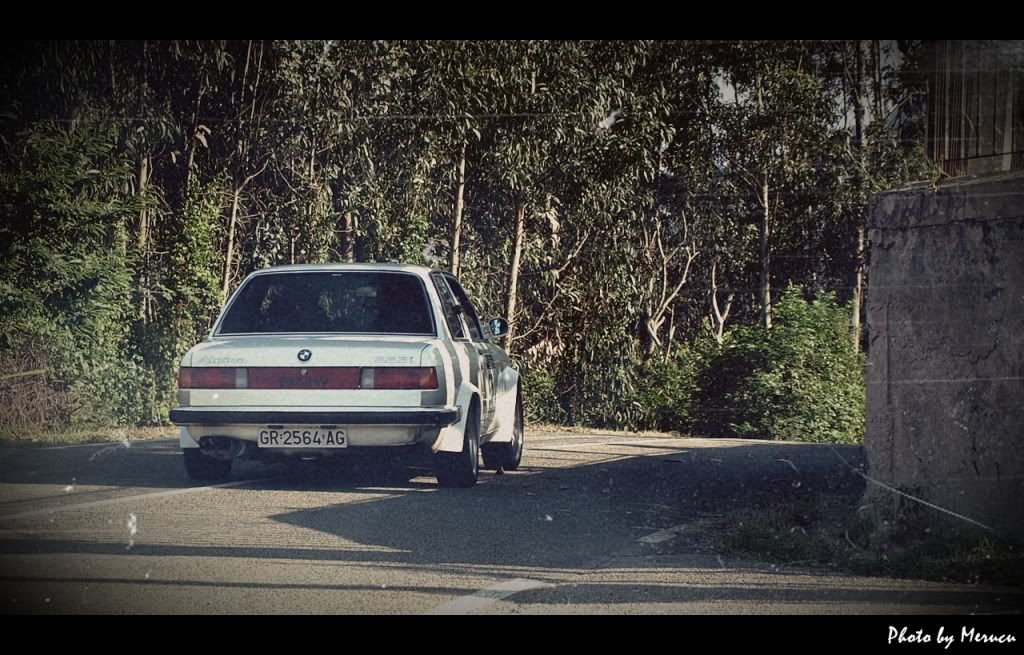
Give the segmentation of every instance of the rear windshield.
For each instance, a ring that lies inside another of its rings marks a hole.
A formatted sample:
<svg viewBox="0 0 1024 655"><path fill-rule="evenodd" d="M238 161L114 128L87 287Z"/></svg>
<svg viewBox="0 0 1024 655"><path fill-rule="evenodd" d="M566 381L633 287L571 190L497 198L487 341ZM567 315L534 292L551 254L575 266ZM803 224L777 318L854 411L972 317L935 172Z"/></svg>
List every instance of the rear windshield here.
<svg viewBox="0 0 1024 655"><path fill-rule="evenodd" d="M416 275L392 272L319 272L267 274L256 276L247 283L229 307L217 334L264 333L376 333L434 335L434 326L424 284Z"/></svg>

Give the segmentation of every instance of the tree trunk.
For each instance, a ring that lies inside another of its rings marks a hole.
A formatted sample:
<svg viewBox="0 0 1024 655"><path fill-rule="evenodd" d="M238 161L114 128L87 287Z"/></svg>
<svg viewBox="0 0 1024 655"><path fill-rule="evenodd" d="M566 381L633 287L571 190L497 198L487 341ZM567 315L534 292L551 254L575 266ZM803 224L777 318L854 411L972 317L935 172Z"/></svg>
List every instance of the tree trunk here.
<svg viewBox="0 0 1024 655"><path fill-rule="evenodd" d="M149 227L148 214L145 206L140 208L138 217L137 244L137 250L140 256L146 251L149 234ZM150 177L150 160L148 156L144 156L139 159L137 167L137 186L136 195L144 200L145 195Z"/></svg>
<svg viewBox="0 0 1024 655"><path fill-rule="evenodd" d="M866 71L861 41L856 41L855 64L855 85L853 97L855 122L854 143L856 160L854 182L859 201L863 196L864 184L863 169L866 164L864 141L864 117L866 101L865 83ZM854 260L851 305L852 318L851 323L851 339L854 352L860 352L861 328L861 310L864 282L864 261L865 217L861 214L855 217L856 227L854 238Z"/></svg>
<svg viewBox="0 0 1024 655"><path fill-rule="evenodd" d="M642 360L646 362L655 354L659 346L657 333L660 326L656 323L651 311L646 308L641 314L640 320L641 326L640 340Z"/></svg>
<svg viewBox="0 0 1024 655"><path fill-rule="evenodd" d="M248 125L240 120L238 128L239 137L234 162L233 189L228 228L228 239L226 248L222 284L222 300L227 301L232 275L233 250L241 196L248 183L259 174L255 173L241 180L248 165L248 151L249 143L244 131L255 119L256 96L262 62L262 44L257 65L256 80L252 87L252 105ZM245 64L239 86L239 97L237 106L240 113L244 113L246 90L253 53L253 42L249 39L247 47Z"/></svg>
<svg viewBox="0 0 1024 655"><path fill-rule="evenodd" d="M853 98L855 122L854 144L857 149L857 155L861 160L857 163L862 163L862 155L864 119L866 100L865 81L866 71L862 45L860 41L855 41L855 85Z"/></svg>
<svg viewBox="0 0 1024 655"><path fill-rule="evenodd" d="M194 143L189 149L187 158L185 164L184 179L182 189L183 207L184 205L184 199L186 199L191 181L195 154Z"/></svg>
<svg viewBox="0 0 1024 655"><path fill-rule="evenodd" d="M193 167L197 145L201 141L196 137L199 133L199 117L202 106L202 101L205 91L204 77L200 75L197 82L195 101L191 126L191 133L186 136L182 150L187 153L184 164L183 182L180 191L180 206L184 209L192 176Z"/></svg>
<svg viewBox="0 0 1024 655"><path fill-rule="evenodd" d="M670 313L668 334L666 339L664 360L666 364L670 362L672 346L676 327L674 323L674 307Z"/></svg>
<svg viewBox="0 0 1024 655"><path fill-rule="evenodd" d="M758 225L760 258L760 300L762 325L769 331L772 325L771 307L770 276L769 227L770 210L769 199L769 188L767 174L764 174L761 189L761 200L763 211Z"/></svg>
<svg viewBox="0 0 1024 655"><path fill-rule="evenodd" d="M343 213L342 231L342 254L345 262L351 263L355 260L354 253L354 222L351 210Z"/></svg>
<svg viewBox="0 0 1024 655"><path fill-rule="evenodd" d="M233 194L229 220L227 245L225 252L225 259L223 272L222 291L222 302L226 302L230 284L233 254L235 232L241 192L241 188L236 188Z"/></svg>
<svg viewBox="0 0 1024 655"><path fill-rule="evenodd" d="M766 169L762 174L762 178L759 199L763 211L758 224L760 271L759 298L761 310L761 323L767 331L771 329L770 255L769 248L770 228L769 223L770 213L768 173ZM762 115L765 111L761 76L757 75L755 81L758 111Z"/></svg>
<svg viewBox="0 0 1024 655"><path fill-rule="evenodd" d="M852 339L853 351L856 353L860 351L861 329L861 318L864 290L865 252L865 230L864 225L860 223L857 227L855 275L853 294L851 303L852 307Z"/></svg>
<svg viewBox="0 0 1024 655"><path fill-rule="evenodd" d="M140 298L138 312L138 318L146 324L148 317L148 282L146 272L146 254L148 250L148 245L150 228L148 211L145 205L145 196L151 174L150 167L150 159L147 154L139 159L137 167L137 187L136 194L143 203L139 210L138 218L136 250L139 264L139 286Z"/></svg>
<svg viewBox="0 0 1024 655"><path fill-rule="evenodd" d="M147 271L147 258L146 254L149 248L150 230L149 222L150 218L145 204L148 185L151 175L151 164L149 155L145 152L149 145L144 141L140 144L143 155L139 158L137 166L137 186L136 195L141 202L138 217L137 242L136 246L139 276L138 281L139 299L138 317L144 325L148 322L149 314L149 283ZM141 61L142 67L142 78L139 90L141 96L140 101L142 106L146 106L149 87L148 82L148 41L143 40L142 45Z"/></svg>
<svg viewBox="0 0 1024 655"><path fill-rule="evenodd" d="M115 61L115 41L108 41L109 54L110 74L111 99L115 101L117 100L117 81Z"/></svg>
<svg viewBox="0 0 1024 655"><path fill-rule="evenodd" d="M712 330L712 335L717 345L720 347L724 344L724 327L729 314L734 297L732 293L727 294L724 309L720 308L718 301L718 286L716 277L717 261L713 261L711 271L711 280Z"/></svg>
<svg viewBox="0 0 1024 655"><path fill-rule="evenodd" d="M464 201L466 154L466 142L463 142L458 170L458 179L453 228L451 239L450 271L457 277L459 273L460 257L460 247Z"/></svg>
<svg viewBox="0 0 1024 655"><path fill-rule="evenodd" d="M509 279L506 316L509 323L509 331L507 336L506 343L511 345L515 328L515 314L520 263L525 230L525 200L519 199L516 204L516 214L515 233L513 249L513 255L509 271Z"/></svg>
<svg viewBox="0 0 1024 655"><path fill-rule="evenodd" d="M874 72L873 70L873 79L875 95L874 112L873 120L881 120L884 116L884 95L882 65L882 54L879 40L872 40Z"/></svg>

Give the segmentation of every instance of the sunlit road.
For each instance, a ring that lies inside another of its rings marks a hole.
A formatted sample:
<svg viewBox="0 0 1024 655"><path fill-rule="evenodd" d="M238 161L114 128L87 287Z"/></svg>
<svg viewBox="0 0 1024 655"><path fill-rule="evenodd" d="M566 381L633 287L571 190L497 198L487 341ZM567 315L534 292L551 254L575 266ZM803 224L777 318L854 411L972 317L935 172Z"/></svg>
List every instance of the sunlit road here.
<svg viewBox="0 0 1024 655"><path fill-rule="evenodd" d="M0 447L0 609L18 613L767 613L956 613L1017 611L1024 604L1021 590L849 576L816 569L735 561L715 552L701 526L714 516L796 488L812 493L837 493L863 483L825 446L724 440L528 433L523 470L502 475L483 471L480 485L471 489L437 489L425 457L405 454L388 468L362 457L334 469L307 463L285 466L239 465L229 486L205 487L186 479L176 440L59 448ZM863 460L860 447L842 447L838 452L855 464Z"/></svg>

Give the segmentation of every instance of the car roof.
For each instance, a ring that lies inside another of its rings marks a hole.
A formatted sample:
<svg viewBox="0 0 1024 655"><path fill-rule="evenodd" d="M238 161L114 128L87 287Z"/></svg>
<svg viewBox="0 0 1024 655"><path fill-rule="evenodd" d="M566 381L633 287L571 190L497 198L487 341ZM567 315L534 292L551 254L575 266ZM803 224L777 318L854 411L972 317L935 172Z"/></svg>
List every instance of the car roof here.
<svg viewBox="0 0 1024 655"><path fill-rule="evenodd" d="M251 275L267 274L272 273L334 271L390 271L426 274L433 272L450 273L447 271L420 265L396 263L325 263L323 264L298 264L273 266L253 271Z"/></svg>

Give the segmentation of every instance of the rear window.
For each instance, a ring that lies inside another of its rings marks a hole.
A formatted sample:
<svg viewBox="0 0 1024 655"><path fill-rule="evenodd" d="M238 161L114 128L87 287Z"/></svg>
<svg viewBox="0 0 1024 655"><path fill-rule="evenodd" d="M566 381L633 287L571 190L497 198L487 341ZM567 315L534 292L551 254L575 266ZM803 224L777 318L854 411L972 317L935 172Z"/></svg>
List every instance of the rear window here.
<svg viewBox="0 0 1024 655"><path fill-rule="evenodd" d="M425 287L420 278L412 274L384 272L319 272L315 273L287 273L259 275L249 280L228 308L217 334L264 333L376 333L430 335L435 334Z"/></svg>

